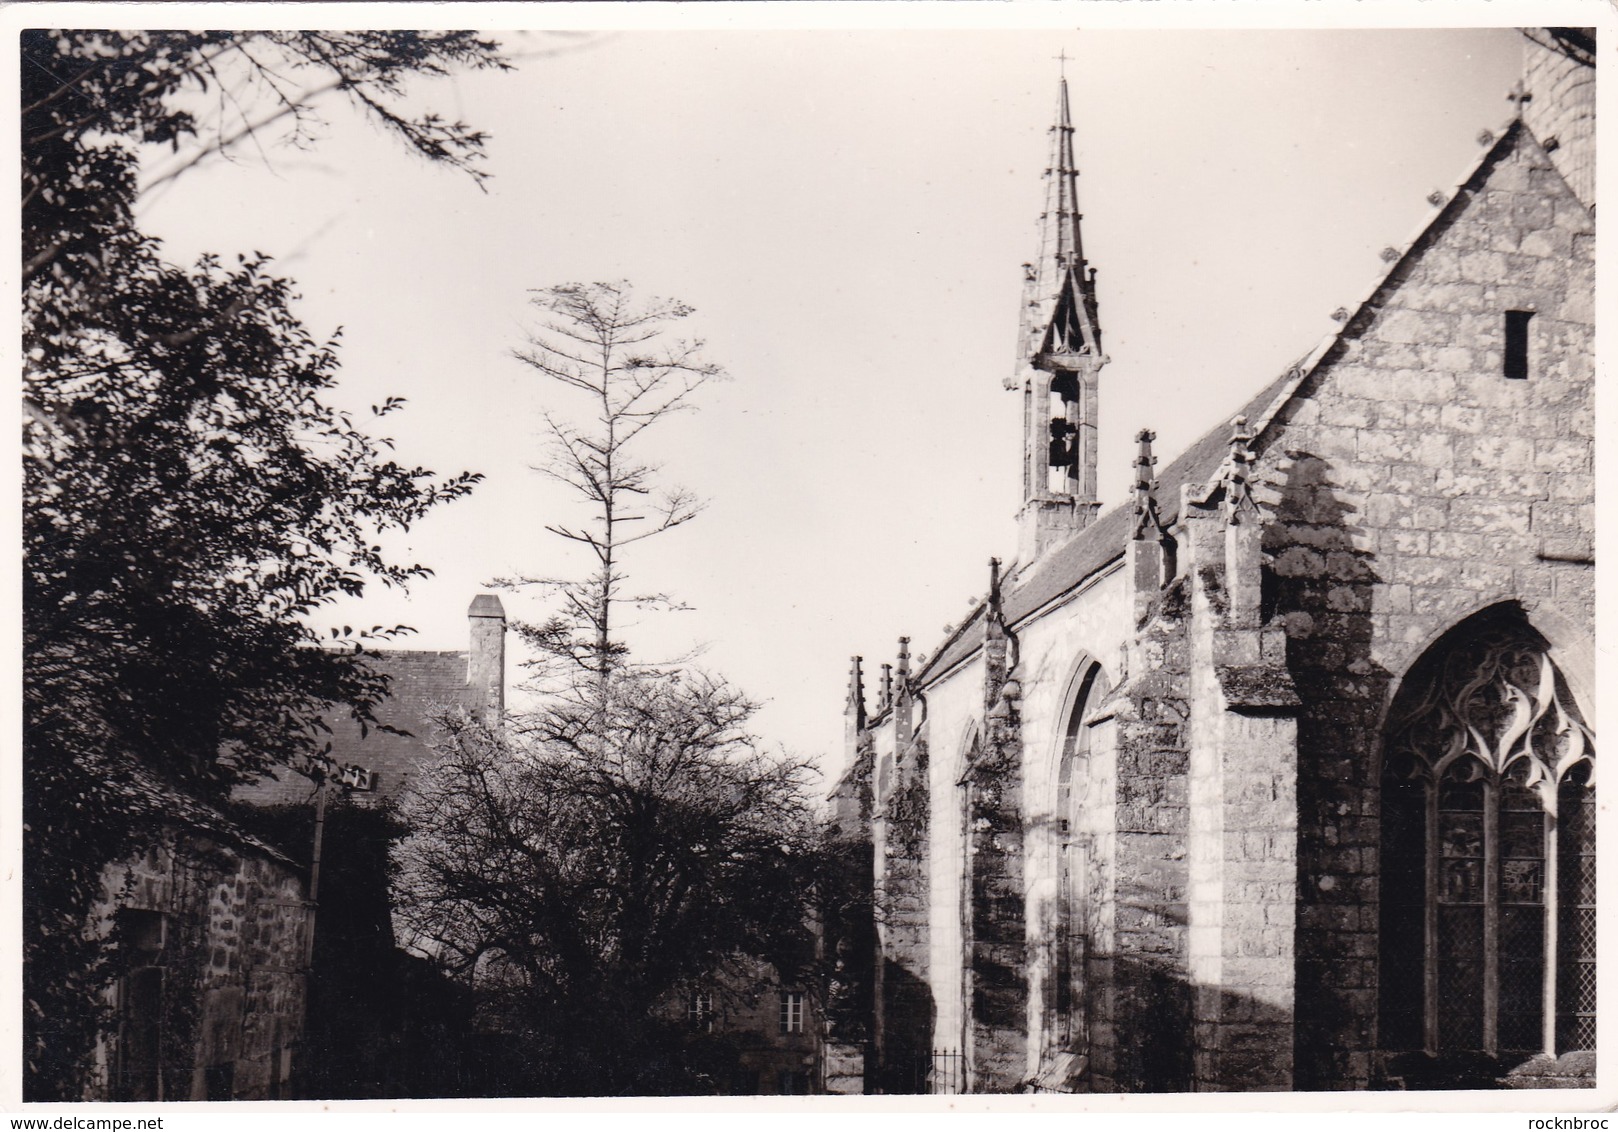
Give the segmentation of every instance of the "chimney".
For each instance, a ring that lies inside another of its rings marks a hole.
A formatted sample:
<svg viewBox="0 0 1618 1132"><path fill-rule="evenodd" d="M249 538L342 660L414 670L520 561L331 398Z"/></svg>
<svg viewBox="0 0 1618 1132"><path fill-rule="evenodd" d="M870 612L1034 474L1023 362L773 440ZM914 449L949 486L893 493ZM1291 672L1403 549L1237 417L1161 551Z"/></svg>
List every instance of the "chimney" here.
<svg viewBox="0 0 1618 1132"><path fill-rule="evenodd" d="M504 710L504 672L506 619L502 604L496 595L486 593L475 596L468 610L470 633L467 682L469 691L469 708L491 727L498 726Z"/></svg>

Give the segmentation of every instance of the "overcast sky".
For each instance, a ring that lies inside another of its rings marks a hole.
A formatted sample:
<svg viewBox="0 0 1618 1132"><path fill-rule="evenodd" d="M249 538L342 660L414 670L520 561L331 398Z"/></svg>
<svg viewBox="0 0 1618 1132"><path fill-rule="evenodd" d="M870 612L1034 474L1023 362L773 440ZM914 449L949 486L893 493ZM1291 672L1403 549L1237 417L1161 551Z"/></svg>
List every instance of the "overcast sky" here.
<svg viewBox="0 0 1618 1132"><path fill-rule="evenodd" d="M1455 182L1481 154L1477 134L1505 121L1522 51L1511 29L1270 31L1094 29L1087 9L1085 29L614 30L583 38L509 36L518 70L424 83L422 101L491 132L488 193L463 176L426 166L334 105L325 142L310 154L271 147L199 168L145 201L142 221L181 260L201 251L267 251L301 284L301 313L317 335L343 327L343 401L358 407L401 394L411 406L386 422L405 459L487 475L479 491L420 524L406 546L438 572L405 597L380 590L335 615L356 624L413 623L417 648L464 648L466 604L495 575L583 569L543 527L570 506L532 470L539 411L560 397L509 353L523 342L527 288L618 277L697 307L689 325L733 376L655 438L668 477L711 501L703 517L630 556L631 575L696 607L630 634L651 655L707 642L704 662L768 703L758 722L765 736L838 769L846 660L860 652L873 673L905 633L926 653L985 587L988 557L1014 555L1022 398L1000 386L1013 367L1022 262L1032 258L1062 52L1072 93L1086 252L1099 273L1101 323L1111 361L1100 381L1100 491L1107 506L1122 498L1136 429L1154 427L1165 462L1334 328L1329 313L1360 298L1382 270L1381 249L1404 243L1433 212L1424 197ZM531 596L504 593L511 616L541 617ZM1472 4L1446 8L1498 21L1516 10ZM937 5L894 5L921 23Z"/></svg>

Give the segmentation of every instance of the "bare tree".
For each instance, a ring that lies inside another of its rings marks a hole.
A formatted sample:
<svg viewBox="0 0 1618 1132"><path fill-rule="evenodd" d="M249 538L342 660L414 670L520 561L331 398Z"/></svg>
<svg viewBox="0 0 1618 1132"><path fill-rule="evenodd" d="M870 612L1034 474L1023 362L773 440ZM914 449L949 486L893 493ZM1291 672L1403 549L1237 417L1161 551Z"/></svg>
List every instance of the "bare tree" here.
<svg viewBox="0 0 1618 1132"><path fill-rule="evenodd" d="M714 1052L667 1016L675 988L742 955L798 972L810 961L809 903L817 857L805 762L766 751L747 729L756 707L734 687L676 662L645 664L622 641L626 612L684 607L671 595L629 584L623 562L627 548L688 523L703 507L688 491L666 484L643 451L646 431L693 405L694 393L724 372L702 357L703 344L673 334L692 308L673 300L637 298L627 282L556 286L533 293L542 321L516 355L573 403L544 413L549 452L536 469L583 500L584 518L547 524L556 537L586 551L590 568L581 578L552 575L501 579L499 585L542 587L556 602L548 621L516 626L538 653L544 696L540 706L498 730L463 716L446 715L436 763L414 781L402 809L413 833L396 854L395 903L406 944L479 989L482 1024L501 1032L521 1063L509 1073L532 1092L589 1093L705 1091L712 1079L695 1065Z"/></svg>
<svg viewBox="0 0 1618 1132"><path fill-rule="evenodd" d="M589 551L594 567L582 580L549 576L500 579L498 585L543 587L558 599L558 610L544 624L517 624L518 631L540 653L542 673L548 660L575 674L587 674L600 687L627 664L627 649L618 637L621 609L685 608L667 593L631 590L622 564L627 547L683 525L701 512L703 503L681 488L658 484L659 466L640 457L638 439L651 427L692 406L692 396L701 386L724 375L722 368L701 358L704 342L672 337L673 324L693 313L691 307L671 299L639 299L626 281L608 283L567 284L534 291L532 302L545 316L515 355L543 377L582 397L588 407L577 419L549 410L543 416L551 450L536 470L567 487L586 502L591 516L584 525L548 524L546 530Z"/></svg>
<svg viewBox="0 0 1618 1132"><path fill-rule="evenodd" d="M474 985L483 1003L485 1021L531 1052L532 1078L512 1085L534 1092L603 1094L703 1090L681 1060L691 1054L682 1010L673 1020L658 1012L682 981L708 974L739 953L764 958L781 970L802 971L813 955L807 913L815 869L815 830L804 762L770 755L747 729L755 706L732 687L706 676L644 674L612 676L613 694L604 706L557 698L520 733L502 734L463 714L445 716L437 763L414 783L401 812L413 831L396 851L395 908L403 942Z"/></svg>

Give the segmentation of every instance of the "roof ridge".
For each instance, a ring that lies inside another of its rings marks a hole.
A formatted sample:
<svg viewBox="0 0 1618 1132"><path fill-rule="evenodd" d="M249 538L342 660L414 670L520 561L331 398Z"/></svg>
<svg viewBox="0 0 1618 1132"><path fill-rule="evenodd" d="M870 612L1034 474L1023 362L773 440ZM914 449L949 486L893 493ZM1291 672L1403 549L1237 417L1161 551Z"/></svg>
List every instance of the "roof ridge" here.
<svg viewBox="0 0 1618 1132"><path fill-rule="evenodd" d="M1434 192L1427 200L1434 211L1416 224L1402 243L1388 245L1383 254L1387 265L1353 303L1339 308L1344 314L1339 325L1327 333L1293 367L1298 375L1278 396L1261 418L1252 422L1252 443L1256 444L1305 379L1313 373L1404 265L1422 249L1424 240L1447 216L1473 181L1519 132L1532 133L1520 117L1512 117L1497 130L1481 130L1479 140L1488 139L1484 153L1467 164L1464 174L1452 184L1447 193Z"/></svg>
<svg viewBox="0 0 1618 1132"><path fill-rule="evenodd" d="M1522 132L1538 141L1521 117L1515 114L1496 130L1482 130L1478 137L1486 147L1482 155L1468 162L1463 173L1445 194L1434 193L1429 199L1433 212L1420 220L1402 244L1388 246L1396 253L1355 303L1338 325L1321 337L1313 347L1248 400L1250 444L1257 445L1303 383L1313 375L1371 303L1387 287L1398 272L1423 246L1424 240L1449 213L1475 178ZM1094 521L1046 555L1025 564L1013 561L1005 573L1017 592L1061 561L1064 549L1084 547L1129 501L1123 500L1100 512ZM927 663L914 675L917 683L924 683L948 656L950 667L961 658L950 649L985 606L981 600L928 658ZM1228 415L1191 441L1165 466L1165 482L1182 461L1191 460L1212 438L1219 437L1219 459L1226 453L1224 434L1230 423ZM1032 608L1021 612L1014 620L1018 622L1083 584L1125 552L1121 544L1115 554L1106 556ZM1253 403L1263 397L1267 407L1253 411ZM1178 499L1164 501L1175 513L1178 509Z"/></svg>

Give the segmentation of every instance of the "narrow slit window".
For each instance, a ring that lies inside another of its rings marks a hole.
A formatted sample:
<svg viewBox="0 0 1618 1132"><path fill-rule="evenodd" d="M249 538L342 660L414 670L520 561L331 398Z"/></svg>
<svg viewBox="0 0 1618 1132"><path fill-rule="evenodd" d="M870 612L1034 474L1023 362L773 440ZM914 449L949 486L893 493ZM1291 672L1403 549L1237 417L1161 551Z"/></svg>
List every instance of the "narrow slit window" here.
<svg viewBox="0 0 1618 1132"><path fill-rule="evenodd" d="M1504 377L1508 379L1526 380L1529 375L1529 326L1534 312L1521 310L1505 311Z"/></svg>

